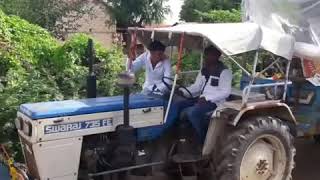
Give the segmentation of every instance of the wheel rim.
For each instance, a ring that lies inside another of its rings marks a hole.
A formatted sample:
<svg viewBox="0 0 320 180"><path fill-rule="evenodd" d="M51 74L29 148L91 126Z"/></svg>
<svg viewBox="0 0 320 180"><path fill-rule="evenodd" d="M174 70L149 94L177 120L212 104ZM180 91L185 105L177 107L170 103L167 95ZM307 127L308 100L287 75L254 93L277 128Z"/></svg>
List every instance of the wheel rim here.
<svg viewBox="0 0 320 180"><path fill-rule="evenodd" d="M286 153L284 146L280 140L280 139L272 135L265 135L259 137L254 141L250 145L244 155L241 163L240 170L240 180L274 180L283 179L285 173L286 165L287 160Z"/></svg>

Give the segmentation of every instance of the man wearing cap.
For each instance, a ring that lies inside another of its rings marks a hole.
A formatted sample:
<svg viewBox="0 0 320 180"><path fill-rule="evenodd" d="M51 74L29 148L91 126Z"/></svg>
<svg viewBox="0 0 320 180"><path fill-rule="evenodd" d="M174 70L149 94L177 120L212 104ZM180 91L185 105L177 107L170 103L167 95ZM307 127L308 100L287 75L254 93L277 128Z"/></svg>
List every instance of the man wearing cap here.
<svg viewBox="0 0 320 180"><path fill-rule="evenodd" d="M141 91L145 94L158 94L163 95L167 93L169 91L163 82L163 77L171 77L171 65L170 61L164 53L166 48L161 42L155 40L149 44L148 49L149 51L145 52L135 59L132 59L132 62L131 71L135 73L141 69L145 69L145 81L143 87L143 91ZM129 62L128 60L127 67L129 67Z"/></svg>
<svg viewBox="0 0 320 180"><path fill-rule="evenodd" d="M206 135L209 122L208 113L210 113L216 109L218 105L225 101L225 99L229 96L231 92L232 76L232 72L219 60L221 53L218 49L213 46L210 46L205 49L204 56L204 63L203 67L198 75L194 84L187 88L191 93L195 97L200 97L194 102L192 102L193 105L184 109L181 114L182 120L190 122L192 126L196 131L201 142L203 142ZM179 92L186 95L189 93L183 92ZM191 102L184 102L185 106L189 103Z"/></svg>

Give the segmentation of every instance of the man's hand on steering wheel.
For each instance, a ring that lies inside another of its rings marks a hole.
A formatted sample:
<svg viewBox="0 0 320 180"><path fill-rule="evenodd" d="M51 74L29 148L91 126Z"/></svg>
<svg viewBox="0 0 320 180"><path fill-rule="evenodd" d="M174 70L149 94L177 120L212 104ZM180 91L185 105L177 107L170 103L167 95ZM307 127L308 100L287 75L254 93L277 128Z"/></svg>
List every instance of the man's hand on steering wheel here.
<svg viewBox="0 0 320 180"><path fill-rule="evenodd" d="M186 87L182 85L176 84L176 86L175 91L174 89L176 95L180 96L186 99L194 99L193 95L192 94ZM163 76L162 81L168 89L170 91L172 91L172 85L166 82L166 80L170 80L172 82L175 80L173 79L168 77L164 77ZM182 91L182 89L186 91L188 95L184 95L186 94Z"/></svg>
<svg viewBox="0 0 320 180"><path fill-rule="evenodd" d="M185 96L184 92L180 89L176 89L175 94L182 97L186 97Z"/></svg>
<svg viewBox="0 0 320 180"><path fill-rule="evenodd" d="M200 97L197 102L197 104L202 105L207 103L207 101L204 97Z"/></svg>

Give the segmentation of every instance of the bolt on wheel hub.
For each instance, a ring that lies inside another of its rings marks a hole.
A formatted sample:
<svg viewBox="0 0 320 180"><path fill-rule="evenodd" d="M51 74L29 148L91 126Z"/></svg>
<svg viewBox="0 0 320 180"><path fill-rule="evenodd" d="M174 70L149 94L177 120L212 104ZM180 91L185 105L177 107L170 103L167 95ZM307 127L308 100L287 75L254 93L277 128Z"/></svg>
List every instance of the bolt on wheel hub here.
<svg viewBox="0 0 320 180"><path fill-rule="evenodd" d="M272 136L267 136L258 138L250 145L244 155L241 163L240 172L240 180L276 180L283 177L283 174L285 167L286 158L284 148L279 140Z"/></svg>
<svg viewBox="0 0 320 180"><path fill-rule="evenodd" d="M267 160L260 160L256 166L257 166L256 169L256 171L258 175L262 175L267 173L269 169L269 164Z"/></svg>

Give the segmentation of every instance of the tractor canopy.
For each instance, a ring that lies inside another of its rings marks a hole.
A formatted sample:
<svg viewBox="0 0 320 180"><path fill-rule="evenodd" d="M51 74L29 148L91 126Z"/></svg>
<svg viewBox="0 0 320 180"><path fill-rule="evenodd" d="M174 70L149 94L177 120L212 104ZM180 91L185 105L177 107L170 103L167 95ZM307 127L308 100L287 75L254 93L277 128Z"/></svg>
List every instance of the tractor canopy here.
<svg viewBox="0 0 320 180"><path fill-rule="evenodd" d="M180 24L172 27L156 28L129 28L130 34L136 33L138 40L146 45L154 39L161 41L168 46L178 46L181 38L181 35L184 34L184 40L183 47L193 49L203 50L207 44L213 44L222 51L225 55L230 56L239 54L260 49L266 50L278 56L280 56L290 60L293 55L295 42L294 37L286 34L275 31L266 27L262 27L256 23L246 22L244 23L232 23L210 24L190 23Z"/></svg>

